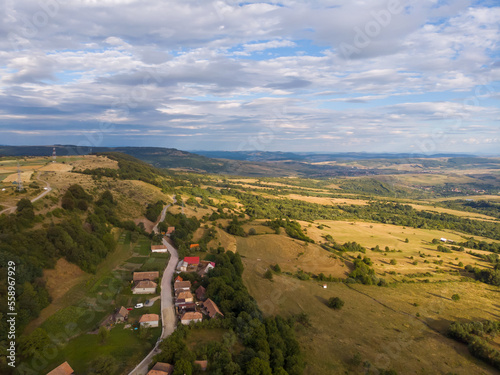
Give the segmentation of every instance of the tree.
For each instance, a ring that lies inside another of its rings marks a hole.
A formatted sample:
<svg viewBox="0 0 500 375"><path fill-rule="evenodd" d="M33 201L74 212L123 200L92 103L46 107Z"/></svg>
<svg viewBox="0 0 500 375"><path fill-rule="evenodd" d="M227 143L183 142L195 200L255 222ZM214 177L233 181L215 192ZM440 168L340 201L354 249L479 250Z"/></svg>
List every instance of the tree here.
<svg viewBox="0 0 500 375"><path fill-rule="evenodd" d="M453 294L452 296L452 300L456 302L460 300L460 296L457 294Z"/></svg>
<svg viewBox="0 0 500 375"><path fill-rule="evenodd" d="M173 375L191 375L193 370L191 362L187 361L187 360L183 358L175 362L174 370Z"/></svg>
<svg viewBox="0 0 500 375"><path fill-rule="evenodd" d="M98 333L98 337L102 345L103 344L107 341L107 340L109 336L109 331L103 326L102 325L99 329Z"/></svg>
<svg viewBox="0 0 500 375"><path fill-rule="evenodd" d="M405 243L409 243L409 239L407 237L405 240Z"/></svg>
<svg viewBox="0 0 500 375"><path fill-rule="evenodd" d="M269 269L265 272L264 277L265 278L271 280L273 279L273 274L271 270L272 269Z"/></svg>
<svg viewBox="0 0 500 375"><path fill-rule="evenodd" d="M391 259L390 264L392 265L396 265L397 263L396 259Z"/></svg>
<svg viewBox="0 0 500 375"><path fill-rule="evenodd" d="M340 309L343 307L345 302L341 299L338 297L333 297L329 299L327 303L327 306L333 309L339 310Z"/></svg>
<svg viewBox="0 0 500 375"><path fill-rule="evenodd" d="M89 371L90 375L113 375L117 372L118 366L116 361L113 357L109 356L100 356L91 362Z"/></svg>

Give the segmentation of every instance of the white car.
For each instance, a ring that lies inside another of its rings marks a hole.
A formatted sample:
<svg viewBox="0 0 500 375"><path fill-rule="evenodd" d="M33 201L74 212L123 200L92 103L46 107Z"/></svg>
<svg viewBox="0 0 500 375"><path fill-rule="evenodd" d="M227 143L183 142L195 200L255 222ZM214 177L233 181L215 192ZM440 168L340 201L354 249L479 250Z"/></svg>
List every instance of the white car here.
<svg viewBox="0 0 500 375"><path fill-rule="evenodd" d="M144 306L144 304L143 303L139 303L135 305L134 308L137 308L135 309L139 308L143 308Z"/></svg>

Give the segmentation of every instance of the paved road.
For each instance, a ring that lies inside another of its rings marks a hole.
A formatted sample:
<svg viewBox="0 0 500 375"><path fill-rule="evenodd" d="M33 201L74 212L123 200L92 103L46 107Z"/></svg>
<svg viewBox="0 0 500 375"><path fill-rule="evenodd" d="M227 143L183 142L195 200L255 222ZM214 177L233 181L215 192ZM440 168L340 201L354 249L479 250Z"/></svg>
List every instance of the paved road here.
<svg viewBox="0 0 500 375"><path fill-rule="evenodd" d="M164 221L165 219L166 213L169 207L177 202L175 196L173 196L173 202L174 203L165 205L161 213L160 218L156 223L154 227L153 226L153 231L154 233L158 233L158 227L159 223Z"/></svg>
<svg viewBox="0 0 500 375"><path fill-rule="evenodd" d="M151 364L153 357L162 351L158 347L160 341L164 339L174 332L176 326L176 322L173 297L172 288L172 280L178 260L178 254L176 249L163 238L163 243L167 248L171 256L162 276L161 285L161 290L160 294L161 298L161 307L162 333L157 343L153 349L129 375L143 375L147 374L149 365ZM159 222L164 220L166 211L171 204L164 206L160 220L153 229L156 234L158 231L157 227Z"/></svg>
<svg viewBox="0 0 500 375"><path fill-rule="evenodd" d="M45 190L40 194L31 200L32 203L42 198L49 193L52 189L47 181L42 180L38 177L37 176L37 180L44 183L47 190ZM0 211L0 215L4 213L14 212L16 209L16 207L10 207Z"/></svg>

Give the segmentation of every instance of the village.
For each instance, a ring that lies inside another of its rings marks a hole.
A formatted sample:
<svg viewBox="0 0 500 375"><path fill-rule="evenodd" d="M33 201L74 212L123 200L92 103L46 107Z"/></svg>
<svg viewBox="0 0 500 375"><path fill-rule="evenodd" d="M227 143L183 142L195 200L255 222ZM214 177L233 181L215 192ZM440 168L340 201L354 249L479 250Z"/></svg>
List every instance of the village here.
<svg viewBox="0 0 500 375"><path fill-rule="evenodd" d="M215 302L206 296L206 290L201 281L193 283L188 280L184 280L181 274L196 274L202 279L207 276L208 272L217 266L214 262L202 260L198 257L185 257L177 263L172 287L173 293L172 300L175 312L175 318L180 324L187 325L199 323L206 319L212 319L223 318L223 315ZM159 271L149 271L147 272L133 272L130 284L130 290L133 295L144 296L145 300L130 307L121 306L110 316L101 323L101 327L109 329L119 324L124 324L124 328L138 331L161 327L161 313L148 313L140 314L141 309L154 307L156 301L160 300L158 286L161 282ZM168 363L158 362L149 370L146 375L171 375L174 370L174 366ZM68 362L64 362L46 375L75 375L74 371ZM151 253L166 253L169 249L164 245L151 245ZM209 363L205 360L198 360L193 362L200 367L203 372L207 369ZM170 233L175 229L169 228Z"/></svg>

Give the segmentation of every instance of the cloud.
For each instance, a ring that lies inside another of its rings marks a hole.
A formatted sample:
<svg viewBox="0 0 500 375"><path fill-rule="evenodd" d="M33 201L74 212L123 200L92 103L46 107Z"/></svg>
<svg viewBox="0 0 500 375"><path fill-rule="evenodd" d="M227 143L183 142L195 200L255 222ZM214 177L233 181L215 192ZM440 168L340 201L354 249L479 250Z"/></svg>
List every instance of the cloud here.
<svg viewBox="0 0 500 375"><path fill-rule="evenodd" d="M360 1L332 0L263 2L209 1L103 1L81 0L69 3L58 0L40 2L7 2L0 24L0 85L0 118L3 142L10 143L22 142L77 143L83 140L88 143L170 146L193 149L234 149L240 147L291 150L350 150L353 144L361 150L399 151L419 148L416 140L430 136L433 131L447 133L450 137L442 146L461 149L459 139L474 139L493 146L498 132L498 85L500 70L498 63L500 6L462 0L447 2L401 0L401 11L390 8L386 0ZM480 143L464 141L469 150L481 150ZM351 45L356 51L347 57L340 46ZM111 124L98 138L102 124Z"/></svg>

